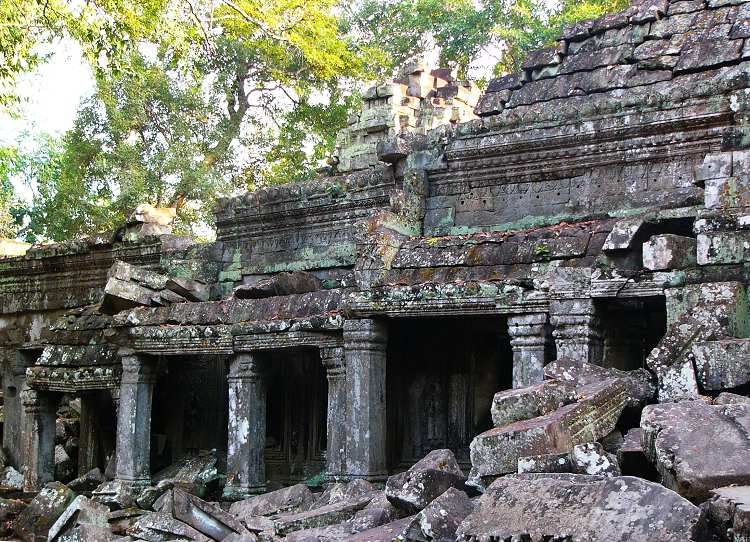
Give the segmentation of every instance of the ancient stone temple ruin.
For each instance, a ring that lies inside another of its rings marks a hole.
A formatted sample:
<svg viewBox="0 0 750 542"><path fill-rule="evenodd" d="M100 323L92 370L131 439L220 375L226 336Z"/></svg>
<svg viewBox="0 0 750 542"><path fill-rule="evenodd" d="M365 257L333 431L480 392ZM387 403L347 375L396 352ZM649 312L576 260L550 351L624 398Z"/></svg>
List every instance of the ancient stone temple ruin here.
<svg viewBox="0 0 750 542"><path fill-rule="evenodd" d="M742 0L636 0L627 10L567 28L553 47L531 53L520 72L491 81L484 92L444 71L413 63L392 82L366 91L364 108L340 135L330 174L312 182L277 186L218 202L215 243L201 243L171 234L171 212L142 205L118 233L54 245L11 246L0 264L0 356L3 368L3 463L0 520L22 540L381 541L397 540L750 541L750 322L747 317L750 247L750 4Z"/></svg>

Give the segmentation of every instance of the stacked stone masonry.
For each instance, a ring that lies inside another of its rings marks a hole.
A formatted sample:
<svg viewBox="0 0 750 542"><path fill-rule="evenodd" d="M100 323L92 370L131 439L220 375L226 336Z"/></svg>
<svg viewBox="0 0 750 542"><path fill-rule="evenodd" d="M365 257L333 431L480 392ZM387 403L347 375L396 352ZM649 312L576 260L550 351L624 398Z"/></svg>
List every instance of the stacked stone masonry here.
<svg viewBox="0 0 750 542"><path fill-rule="evenodd" d="M739 0L636 0L628 9L567 28L553 47L531 53L520 72L493 79L483 93L444 70L412 64L390 82L365 91L363 112L351 118L327 170L315 181L271 187L217 202L217 241L203 244L171 233L172 211L144 205L114 234L51 245L0 244L0 355L3 396L1 534L28 540L218 540L231 541L436 540L749 541L750 419L750 25L750 2Z"/></svg>

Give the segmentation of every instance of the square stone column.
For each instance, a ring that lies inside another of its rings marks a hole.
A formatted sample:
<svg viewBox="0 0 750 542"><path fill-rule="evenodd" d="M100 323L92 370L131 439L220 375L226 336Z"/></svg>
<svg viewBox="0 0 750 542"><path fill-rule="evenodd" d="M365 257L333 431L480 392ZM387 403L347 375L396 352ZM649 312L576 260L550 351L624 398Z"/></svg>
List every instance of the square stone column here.
<svg viewBox="0 0 750 542"><path fill-rule="evenodd" d="M386 450L386 368L387 324L382 321L367 319L345 321L343 334L345 351L347 407L347 426L346 453L347 477L352 478L361 478L371 480L381 480L387 477Z"/></svg>
<svg viewBox="0 0 750 542"><path fill-rule="evenodd" d="M550 320L553 327L553 336L555 340L558 358L566 357L599 365L602 361L603 355L603 342L602 323L593 299L572 299L550 301Z"/></svg>
<svg viewBox="0 0 750 542"><path fill-rule="evenodd" d="M134 492L149 485L151 480L150 464L151 421L153 389L156 379L157 361L145 356L131 353L121 355L123 370L120 385L116 450L116 479L121 485L132 488Z"/></svg>
<svg viewBox="0 0 750 542"><path fill-rule="evenodd" d="M257 354L241 353L232 358L228 379L229 387L229 413L227 471L227 480L224 490L223 497L228 500L240 500L250 495L266 492L265 452L266 434L266 380L263 371L263 362Z"/></svg>
<svg viewBox="0 0 750 542"><path fill-rule="evenodd" d="M24 462L23 456L24 448L23 435L25 414L21 396L21 392L25 386L25 369L33 364L34 356L24 352L17 351L9 355L9 359L3 366L3 411L4 415L3 432L3 448L9 456L10 463L20 469Z"/></svg>
<svg viewBox="0 0 750 542"><path fill-rule="evenodd" d="M513 352L513 388L519 388L542 382L544 377L544 365L548 361L547 354L551 343L550 330L548 323L548 317L546 313L533 313L531 314L512 315L508 317L508 332L511 338L511 345Z"/></svg>
<svg viewBox="0 0 750 542"><path fill-rule="evenodd" d="M55 394L48 392L40 392L30 388L26 387L22 390L21 395L24 412L24 428L23 432L24 452L24 463L23 467L24 477L24 490L29 492L38 491L47 483L54 480L54 469L55 427L57 398Z"/></svg>
<svg viewBox="0 0 750 542"><path fill-rule="evenodd" d="M347 432L346 381L345 356L343 347L326 347L320 349L321 361L326 369L328 385L327 420L327 476L330 482L344 479L346 474L346 436Z"/></svg>

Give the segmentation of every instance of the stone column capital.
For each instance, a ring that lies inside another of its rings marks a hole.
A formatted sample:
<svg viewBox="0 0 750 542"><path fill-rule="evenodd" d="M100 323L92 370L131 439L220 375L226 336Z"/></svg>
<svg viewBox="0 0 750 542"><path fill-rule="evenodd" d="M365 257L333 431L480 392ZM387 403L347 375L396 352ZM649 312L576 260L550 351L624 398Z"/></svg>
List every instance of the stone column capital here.
<svg viewBox="0 0 750 542"><path fill-rule="evenodd" d="M41 407L42 400L41 393L33 388L25 387L20 391L21 401L25 411L29 412L37 410Z"/></svg>
<svg viewBox="0 0 750 542"><path fill-rule="evenodd" d="M338 347L323 347L319 349L321 361L330 376L331 373L343 373L345 366L345 351L342 345Z"/></svg>
<svg viewBox="0 0 750 542"><path fill-rule="evenodd" d="M381 320L367 319L360 319L358 320L345 320L343 328L344 341L346 349L369 350L386 350L388 340L387 323Z"/></svg>
<svg viewBox="0 0 750 542"><path fill-rule="evenodd" d="M265 360L260 359L259 353L239 353L234 356L230 363L229 373L227 378L230 383L234 381L248 381L253 382L262 379L266 370Z"/></svg>
<svg viewBox="0 0 750 542"><path fill-rule="evenodd" d="M155 360L148 359L144 355L132 353L133 354L121 355L121 361L123 370L121 378L121 383L130 384L139 384L137 383L151 384L155 383L157 375L157 365Z"/></svg>

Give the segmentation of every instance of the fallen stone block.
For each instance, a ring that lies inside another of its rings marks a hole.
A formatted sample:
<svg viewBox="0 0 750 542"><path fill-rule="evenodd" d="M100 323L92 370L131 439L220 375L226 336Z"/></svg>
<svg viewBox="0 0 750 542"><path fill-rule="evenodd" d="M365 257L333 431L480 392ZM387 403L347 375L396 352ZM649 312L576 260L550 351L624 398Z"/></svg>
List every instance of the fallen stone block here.
<svg viewBox="0 0 750 542"><path fill-rule="evenodd" d="M532 473L569 473L573 472L573 466L571 462L569 453L561 453L557 454L546 454L531 456L520 457L518 460L518 466L517 471L519 474Z"/></svg>
<svg viewBox="0 0 750 542"><path fill-rule="evenodd" d="M682 269L696 265L696 239L694 238L670 234L652 236L647 242L643 244L643 265L646 269L657 271L675 269Z"/></svg>
<svg viewBox="0 0 750 542"><path fill-rule="evenodd" d="M139 518L128 531L129 535L151 542L167 542L177 540L184 540L194 542L214 542L213 540L195 529L165 513L152 512L144 515Z"/></svg>
<svg viewBox="0 0 750 542"><path fill-rule="evenodd" d="M347 540L349 542L399 542L406 541L405 533L415 518L415 516L410 516L379 527L351 535Z"/></svg>
<svg viewBox="0 0 750 542"><path fill-rule="evenodd" d="M176 488L172 491L172 514L174 518L183 522L209 537L215 540L223 540L228 536L233 534L246 535L251 534L236 517L222 510L220 506L205 501L180 489Z"/></svg>
<svg viewBox="0 0 750 542"><path fill-rule="evenodd" d="M702 502L709 498L712 489L732 484L750 485L750 405L711 405L699 400L645 406L641 420L644 451L659 473L661 481L665 486L696 502Z"/></svg>
<svg viewBox="0 0 750 542"><path fill-rule="evenodd" d="M715 489L711 491L711 499L704 504L708 521L711 529L722 542L745 542L750 541L750 486L730 486Z"/></svg>
<svg viewBox="0 0 750 542"><path fill-rule="evenodd" d="M495 477L516 472L519 458L545 454L570 452L575 445L596 441L613 430L626 404L626 385L619 379L610 379L583 387L578 390L578 402L562 407L553 413L530 420L517 422L506 427L492 429L475 437L470 446L472 469L470 476L471 484L483 487L487 481Z"/></svg>
<svg viewBox="0 0 750 542"><path fill-rule="evenodd" d="M542 383L522 388L509 389L496 393L491 406L491 413L494 427L502 427L518 421L534 418L551 413L564 405L569 404L575 401L575 388L565 383L554 381L547 381Z"/></svg>
<svg viewBox="0 0 750 542"><path fill-rule="evenodd" d="M112 315L125 310L140 306L150 306L152 297L156 292L146 287L134 282L129 282L113 277L107 280L104 291L104 296L101 303L101 310L104 314L108 314Z"/></svg>
<svg viewBox="0 0 750 542"><path fill-rule="evenodd" d="M0 522L8 522L12 520L26 508L27 503L21 500L0 498Z"/></svg>
<svg viewBox="0 0 750 542"><path fill-rule="evenodd" d="M307 293L323 289L323 283L316 277L310 273L303 271L296 271L292 272L283 272L266 279L264 279L253 285L241 285L234 289L234 297L240 299L258 299L286 295Z"/></svg>
<svg viewBox="0 0 750 542"><path fill-rule="evenodd" d="M281 514L273 517L274 533L279 536L284 536L295 531L327 526L345 522L353 518L356 513L361 510L370 502L371 498L366 498L347 501L343 501L302 512Z"/></svg>
<svg viewBox="0 0 750 542"><path fill-rule="evenodd" d="M368 481L359 479L346 483L335 483L328 486L314 501L309 507L311 509L316 507L354 499L369 498L373 498L378 494L378 490Z"/></svg>
<svg viewBox="0 0 750 542"><path fill-rule="evenodd" d="M599 440L599 441L606 452L611 453L616 455L619 450L622 446L624 442L624 437L621 431L616 429L610 433Z"/></svg>
<svg viewBox="0 0 750 542"><path fill-rule="evenodd" d="M233 503L229 510L230 513L242 519L257 516L270 516L270 515L304 509L313 502L314 496L308 487L302 484L292 486L281 489Z"/></svg>
<svg viewBox="0 0 750 542"><path fill-rule="evenodd" d="M698 342L692 345L692 351L698 380L705 389L714 391L738 387L750 383L750 339L721 339L723 340Z"/></svg>
<svg viewBox="0 0 750 542"><path fill-rule="evenodd" d="M446 449L434 450L414 465L407 471L388 477L385 490L386 496L391 503L398 508L412 513L421 510L450 487L464 489L466 478L460 468L452 451Z"/></svg>
<svg viewBox="0 0 750 542"><path fill-rule="evenodd" d="M118 535L126 535L128 531L137 521L143 515L150 513L149 511L136 508L128 508L109 512L108 521L111 532Z"/></svg>
<svg viewBox="0 0 750 542"><path fill-rule="evenodd" d="M56 480L66 483L74 478L76 470L76 465L63 446L59 444L55 446L54 453L54 475Z"/></svg>
<svg viewBox="0 0 750 542"><path fill-rule="evenodd" d="M604 451L603 447L597 442L575 445L569 455L574 474L578 474L612 476L620 476L621 472L616 457Z"/></svg>
<svg viewBox="0 0 750 542"><path fill-rule="evenodd" d="M196 302L204 302L209 300L209 288L206 284L190 279L179 277L170 277L166 282L165 287L186 299L186 300Z"/></svg>
<svg viewBox="0 0 750 542"><path fill-rule="evenodd" d="M28 542L36 542L40 540L46 540L51 527L64 512L75 498L75 493L62 483L56 482L51 482L44 487L31 502L26 509L21 512L14 522L14 532L21 539Z"/></svg>
<svg viewBox="0 0 750 542"><path fill-rule="evenodd" d="M473 504L465 492L450 487L419 513L406 530L405 536L407 540L418 542L442 541L455 540L456 530L461 523L473 510Z"/></svg>
<svg viewBox="0 0 750 542"><path fill-rule="evenodd" d="M639 427L629 430L625 435L623 443L617 453L617 458L622 474L629 476L637 476L652 481L658 481L659 477L655 469L646 456L642 444L643 430Z"/></svg>
<svg viewBox="0 0 750 542"><path fill-rule="evenodd" d="M551 379L574 386L578 388L591 384L613 378L620 379L624 385L627 397L627 406L634 407L640 407L652 400L656 393L656 382L652 373L645 369L639 369L631 371L624 371L613 368L607 368L580 360L576 360L568 358L560 358L544 366L545 378Z"/></svg>
<svg viewBox="0 0 750 542"><path fill-rule="evenodd" d="M99 468L96 468L89 471L82 476L75 479L68 483L68 487L76 493L89 493L95 490L97 487L105 482L104 476Z"/></svg>
<svg viewBox="0 0 750 542"><path fill-rule="evenodd" d="M50 528L48 534L48 538L49 542L53 542L64 537L77 526L82 524L86 524L105 529L109 532L108 523L109 511L107 507L91 500L84 496L77 496L63 513Z"/></svg>
<svg viewBox="0 0 750 542"><path fill-rule="evenodd" d="M595 542L682 542L701 540L703 526L700 509L682 497L658 484L632 477L611 477L565 474L518 474L500 478L493 482L479 500L475 509L457 529L458 541L501 540L569 540Z"/></svg>
<svg viewBox="0 0 750 542"><path fill-rule="evenodd" d="M5 467L0 475L0 490L7 491L23 491L24 487L24 475L14 468L9 466L10 467Z"/></svg>
<svg viewBox="0 0 750 542"><path fill-rule="evenodd" d="M713 404L718 405L743 404L750 404L750 397L733 393L727 392L722 392L714 399Z"/></svg>
<svg viewBox="0 0 750 542"><path fill-rule="evenodd" d="M398 519L400 515L399 510L389 502L383 490L376 495L364 509L357 512L351 521L351 532L353 533L365 531L394 521Z"/></svg>
<svg viewBox="0 0 750 542"><path fill-rule="evenodd" d="M176 487L181 487L191 493L201 497L205 496L209 484L221 478L217 467L218 459L216 449L182 457L165 469L155 474L152 479L157 484L163 481L169 481Z"/></svg>

